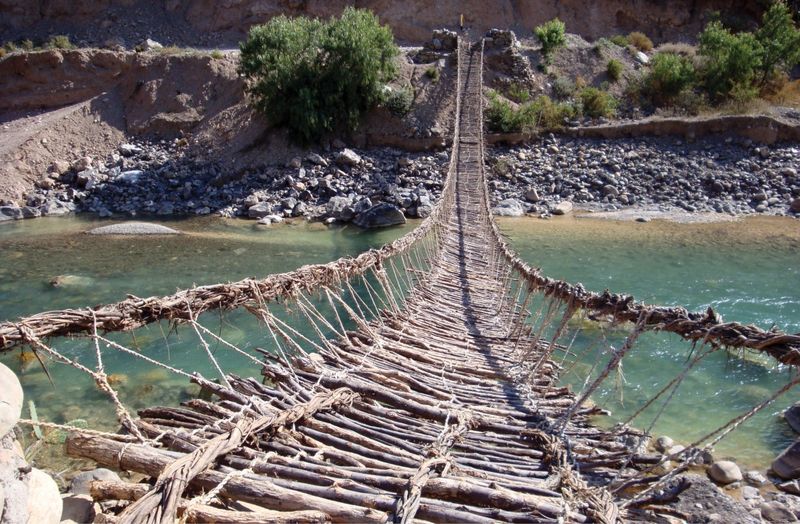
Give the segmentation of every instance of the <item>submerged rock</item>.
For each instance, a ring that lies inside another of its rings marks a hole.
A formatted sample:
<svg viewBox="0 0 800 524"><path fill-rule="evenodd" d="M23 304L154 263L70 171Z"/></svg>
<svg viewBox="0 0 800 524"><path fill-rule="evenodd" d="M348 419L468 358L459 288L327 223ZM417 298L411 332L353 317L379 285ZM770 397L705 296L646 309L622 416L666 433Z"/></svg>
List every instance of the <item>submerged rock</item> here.
<svg viewBox="0 0 800 524"><path fill-rule="evenodd" d="M400 209L393 205L386 203L379 203L358 216L354 222L358 226L366 229L387 227L395 225L406 224L406 218Z"/></svg>
<svg viewBox="0 0 800 524"><path fill-rule="evenodd" d="M789 425L795 432L800 433L800 402L798 402L786 409L783 414L784 418Z"/></svg>
<svg viewBox="0 0 800 524"><path fill-rule="evenodd" d="M125 222L96 228L88 231L88 234L97 235L171 235L180 234L180 231L158 224L138 222Z"/></svg>

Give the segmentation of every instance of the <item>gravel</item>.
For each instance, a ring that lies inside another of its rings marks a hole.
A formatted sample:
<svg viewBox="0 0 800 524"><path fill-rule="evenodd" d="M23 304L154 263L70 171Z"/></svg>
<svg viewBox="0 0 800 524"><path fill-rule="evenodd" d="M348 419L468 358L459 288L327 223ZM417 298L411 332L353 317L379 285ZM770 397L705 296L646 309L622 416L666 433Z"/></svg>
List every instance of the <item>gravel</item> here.
<svg viewBox="0 0 800 524"><path fill-rule="evenodd" d="M370 207L383 203L392 205L409 218L426 218L440 195L448 161L448 152L410 154L388 148L361 150L339 148L313 152L282 165L243 173L228 173L221 165L195 162L183 146L183 141L121 143L118 152L105 159L82 158L65 171L63 165L54 165L48 184L41 184L22 207L0 201L0 218L9 220L68 213L74 210L95 213L102 217L176 216L217 214L225 217L274 218L305 218L329 223L354 221ZM730 216L757 214L797 216L800 212L800 146L789 144L768 147L741 140L711 138L689 143L671 138L648 138L613 140L561 139L552 136L526 146L489 148L487 158L491 202L498 214L509 216L567 214L574 208L595 211L642 210L693 214L718 213Z"/></svg>

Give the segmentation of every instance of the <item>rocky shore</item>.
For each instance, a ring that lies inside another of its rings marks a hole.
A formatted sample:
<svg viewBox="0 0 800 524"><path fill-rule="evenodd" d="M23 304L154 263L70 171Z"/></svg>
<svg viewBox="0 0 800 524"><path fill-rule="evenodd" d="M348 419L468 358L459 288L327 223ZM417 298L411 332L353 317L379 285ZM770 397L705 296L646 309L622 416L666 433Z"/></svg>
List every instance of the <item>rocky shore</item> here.
<svg viewBox="0 0 800 524"><path fill-rule="evenodd" d="M448 152L409 154L389 148L353 151L337 141L323 150L292 159L287 165L236 174L228 173L223 165L201 161L188 153L184 139L166 142L121 144L117 152L104 159L82 158L71 164L56 161L23 206L0 201L0 221L66 214L75 211L95 213L102 217L168 216L217 214L224 217L246 217L268 224L292 217L380 226L428 216L440 194L448 162ZM672 138L646 138L610 140L563 138L552 136L528 145L490 148L487 160L492 204L497 215L508 216L566 214L577 208L595 211L641 210L644 221L655 212L718 213L728 216L760 214L797 216L800 212L800 147L793 144L762 146L746 140L709 138L690 143Z"/></svg>
<svg viewBox="0 0 800 524"><path fill-rule="evenodd" d="M722 213L736 216L752 214L793 215L800 213L800 148L795 143L768 147L743 140L710 138L690 143L672 138L648 138L609 140L583 139L561 139L552 137L532 145L508 148L498 147L493 150L488 162L491 169L490 189L497 204L496 213L512 217L528 213L546 216L568 212L574 207L596 211L615 211L623 209L640 209L697 213Z"/></svg>

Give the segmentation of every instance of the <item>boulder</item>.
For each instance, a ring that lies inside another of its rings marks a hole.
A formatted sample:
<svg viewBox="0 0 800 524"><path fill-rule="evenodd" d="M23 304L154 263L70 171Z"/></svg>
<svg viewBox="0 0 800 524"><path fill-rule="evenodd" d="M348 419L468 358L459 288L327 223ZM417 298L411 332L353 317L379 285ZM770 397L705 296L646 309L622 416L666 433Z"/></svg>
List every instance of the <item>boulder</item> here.
<svg viewBox="0 0 800 524"><path fill-rule="evenodd" d="M144 174L144 172L140 170L129 170L120 173L115 179L116 182L124 183L132 185L138 183L141 178Z"/></svg>
<svg viewBox="0 0 800 524"><path fill-rule="evenodd" d="M17 423L20 417L23 403L23 391L19 381L15 374L7 367L0 362L0 382L3 386L0 389L0 438L6 435Z"/></svg>
<svg viewBox="0 0 800 524"><path fill-rule="evenodd" d="M360 227L368 229L375 228L389 227L389 226L405 224L406 219L402 211L394 205L383 202L372 207L357 217L354 223Z"/></svg>
<svg viewBox="0 0 800 524"><path fill-rule="evenodd" d="M741 481L743 478L740 468L734 462L722 460L724 461L718 461L710 466L707 472L710 478L716 482L725 485L734 482Z"/></svg>
<svg viewBox="0 0 800 524"><path fill-rule="evenodd" d="M85 156L75 161L71 166L73 171L78 172L83 171L91 167L93 160L91 156Z"/></svg>
<svg viewBox="0 0 800 524"><path fill-rule="evenodd" d="M498 204L493 210L493 214L498 216L513 217L519 217L525 215L525 208L519 200L515 199L507 199L498 203Z"/></svg>
<svg viewBox="0 0 800 524"><path fill-rule="evenodd" d="M660 436L656 441L654 445L655 449L663 454L665 452L673 446L674 446L674 440L667 436Z"/></svg>
<svg viewBox="0 0 800 524"><path fill-rule="evenodd" d="M249 218L262 218L273 213L273 207L271 203L265 202L259 202L249 207L247 213Z"/></svg>
<svg viewBox="0 0 800 524"><path fill-rule="evenodd" d="M772 471L779 477L786 480L800 479L800 440L797 440L783 451L773 462L771 466Z"/></svg>
<svg viewBox="0 0 800 524"><path fill-rule="evenodd" d="M527 201L532 202L534 203L539 202L540 198L539 194L535 188L531 188L526 191L524 196Z"/></svg>
<svg viewBox="0 0 800 524"><path fill-rule="evenodd" d="M60 176L66 173L70 170L70 165L68 162L61 160L56 160L51 164L50 168L50 172L54 173Z"/></svg>
<svg viewBox="0 0 800 524"><path fill-rule="evenodd" d="M339 218L339 216L345 208L352 205L352 200L347 197L335 196L331 197L326 205L326 213L327 215L335 218Z"/></svg>
<svg viewBox="0 0 800 524"><path fill-rule="evenodd" d="M324 167L328 167L328 162L322 157L316 153L310 153L306 156L306 160L316 165Z"/></svg>
<svg viewBox="0 0 800 524"><path fill-rule="evenodd" d="M70 487L71 494L80 495L89 495L90 493L91 482L96 481L120 481L120 477L114 472L105 468L98 468L89 471L83 472L75 476L72 481Z"/></svg>
<svg viewBox="0 0 800 524"><path fill-rule="evenodd" d="M148 51L162 49L163 45L156 41L149 38L140 43L137 47L143 51Z"/></svg>
<svg viewBox="0 0 800 524"><path fill-rule="evenodd" d="M119 146L119 151L123 156L127 156L129 157L142 152L142 150L140 147L130 144L125 143Z"/></svg>
<svg viewBox="0 0 800 524"><path fill-rule="evenodd" d="M555 215L565 215L573 211L573 206L572 202L568 201L562 201L557 204L554 208L552 212Z"/></svg>
<svg viewBox="0 0 800 524"><path fill-rule="evenodd" d="M800 433L800 402L798 402L786 409L783 414L784 418L789 425L795 432Z"/></svg>
<svg viewBox="0 0 800 524"><path fill-rule="evenodd" d="M266 225L270 225L276 223L280 223L284 220L282 216L271 214L273 215L268 215L258 220L258 224Z"/></svg>
<svg viewBox="0 0 800 524"><path fill-rule="evenodd" d="M429 204L419 204L416 209L416 216L419 218L426 218L430 216L433 210L433 206Z"/></svg>
<svg viewBox="0 0 800 524"><path fill-rule="evenodd" d="M27 522L41 524L57 524L61 521L62 507L62 501L57 484L51 477L39 469L33 468L30 473L28 483L28 496L27 507L28 517Z"/></svg>
<svg viewBox="0 0 800 524"><path fill-rule="evenodd" d="M337 164L341 165L350 166L356 166L362 164L362 158L356 153L350 149L345 148L336 155L336 160Z"/></svg>
<svg viewBox="0 0 800 524"><path fill-rule="evenodd" d="M68 493L62 496L62 505L61 524L80 524L89 522L93 522L95 518L94 502L90 495L76 495Z"/></svg>
<svg viewBox="0 0 800 524"><path fill-rule="evenodd" d="M790 211L794 213L800 214L800 198L796 198L791 202L790 207Z"/></svg>
<svg viewBox="0 0 800 524"><path fill-rule="evenodd" d="M57 200L49 200L40 208L42 216L61 216L69 214L75 211L75 204L71 202L64 202Z"/></svg>
<svg viewBox="0 0 800 524"><path fill-rule="evenodd" d="M5 505L5 490L2 484L0 484L0 516L2 516Z"/></svg>
<svg viewBox="0 0 800 524"><path fill-rule="evenodd" d="M13 206L0 206L0 221L9 220L17 220L23 218L23 213L21 209L17 206L11 205Z"/></svg>
<svg viewBox="0 0 800 524"><path fill-rule="evenodd" d="M294 157L287 163L287 167L292 167L290 168L298 169L302 167L302 159L299 157Z"/></svg>
<svg viewBox="0 0 800 524"><path fill-rule="evenodd" d="M773 501L771 502L764 502L759 507L761 516L764 521L771 523L786 523L797 522L795 515L787 508L778 502Z"/></svg>
<svg viewBox="0 0 800 524"><path fill-rule="evenodd" d="M776 485L777 488L782 491L791 495L800 496L800 480L794 480L790 481L787 481Z"/></svg>
<svg viewBox="0 0 800 524"><path fill-rule="evenodd" d="M180 231L158 224L138 222L125 222L96 228L88 231L88 234L95 235L169 235L180 234Z"/></svg>
<svg viewBox="0 0 800 524"><path fill-rule="evenodd" d="M644 53L641 51L637 51L634 55L636 61L644 65L645 65L649 64L650 60L648 56Z"/></svg>

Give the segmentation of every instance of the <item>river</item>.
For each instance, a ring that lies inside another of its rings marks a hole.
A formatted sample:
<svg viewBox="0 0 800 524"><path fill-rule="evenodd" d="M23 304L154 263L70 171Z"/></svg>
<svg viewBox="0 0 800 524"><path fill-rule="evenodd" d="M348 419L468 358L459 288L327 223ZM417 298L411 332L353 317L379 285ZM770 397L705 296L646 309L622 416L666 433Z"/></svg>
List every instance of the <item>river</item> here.
<svg viewBox="0 0 800 524"><path fill-rule="evenodd" d="M413 228L416 224L369 233L351 226L331 228L305 222L263 228L252 222L205 217L164 223L187 233L168 237L94 237L82 232L104 222L82 217L24 220L0 225L0 318L9 319L43 310L99 304L120 300L130 293L140 297L169 294L179 288L256 277L358 253L392 240ZM505 219L500 225L524 258L550 276L583 283L588 289L631 293L645 302L702 310L711 305L727 319L800 332L800 224L797 220L765 217L717 224L634 223L559 217L551 220ZM718 351L693 370L654 427L655 435L666 434L684 445L742 412L785 383L789 371L760 358L740 358ZM114 430L113 407L87 376L65 365L45 360L53 384L30 353L16 350L0 358L20 375L28 399L33 400L38 419ZM595 395L595 401L614 413L607 423L622 419L681 369L689 353L689 345L673 336L647 333L624 363L624 382L620 391L611 380L608 388ZM186 379L109 348L103 361L126 405L132 409L187 399L198 393ZM798 395L793 391L716 446L716 456L733 456L746 466L763 469L795 436L776 415ZM214 375L213 367L202 354L192 329L163 324L109 337L117 342L174 367ZM248 312L205 315L203 323L227 341L246 349L272 346L269 335ZM608 357L608 347L600 344L562 378L579 389L592 363ZM57 339L51 342L60 352L94 366L94 350L90 341ZM210 344L227 370L242 374L258 374L253 364L214 343ZM600 334L593 327L575 324L580 329L573 350L578 353ZM58 445L37 452L44 463L60 453ZM57 445L64 435L52 431L45 436ZM619 343L613 330L604 334L611 345ZM646 426L652 413L647 413L636 425ZM303 323L289 314L286 321ZM30 416L30 405L22 416Z"/></svg>

